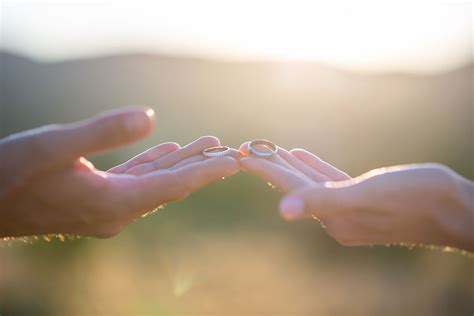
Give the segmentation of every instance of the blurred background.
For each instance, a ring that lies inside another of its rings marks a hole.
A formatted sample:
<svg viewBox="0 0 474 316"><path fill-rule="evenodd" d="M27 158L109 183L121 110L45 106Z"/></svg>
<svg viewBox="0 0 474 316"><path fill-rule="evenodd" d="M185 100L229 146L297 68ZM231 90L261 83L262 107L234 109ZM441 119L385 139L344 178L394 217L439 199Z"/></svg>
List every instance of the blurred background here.
<svg viewBox="0 0 474 316"><path fill-rule="evenodd" d="M304 147L354 176L377 167L416 162L437 162L445 164L466 177L474 180L473 79L473 4L469 1L212 1L0 1L0 137L53 122L67 122L82 119L108 109L133 104L146 104L157 112L157 130L146 140L113 152L90 157L97 167L105 170L158 143L173 140L183 145L202 135L217 135L223 144L236 147L244 141L265 137L286 148ZM278 217L277 206L280 194L255 177L242 173L213 185L146 218L137 220L118 236L107 240L42 238L0 243L0 315L472 315L474 311L474 267L472 258L457 253L420 248L384 247L344 248L327 236L317 222L286 223Z"/></svg>

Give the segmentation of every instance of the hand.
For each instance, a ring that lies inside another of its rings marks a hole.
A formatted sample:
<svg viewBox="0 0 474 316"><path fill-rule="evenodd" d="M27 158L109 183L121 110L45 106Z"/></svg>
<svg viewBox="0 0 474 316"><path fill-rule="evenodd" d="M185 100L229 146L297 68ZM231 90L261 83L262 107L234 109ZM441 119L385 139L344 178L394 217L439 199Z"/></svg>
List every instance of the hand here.
<svg viewBox="0 0 474 316"><path fill-rule="evenodd" d="M107 112L84 121L68 124L47 126L7 137L0 141L0 236L7 237L53 233L64 233L102 237L109 237L115 235L134 219L164 203L181 199L209 183L234 174L239 168L237 161L231 157L222 157L206 159L200 154L204 148L219 145L219 140L214 137L203 137L182 148L174 143L166 143L157 146L123 164L105 172L97 170L83 155L106 150L138 140L148 135L154 127L154 112L149 109L128 109L130 110Z"/></svg>
<svg viewBox="0 0 474 316"><path fill-rule="evenodd" d="M242 168L263 178L287 194L280 203L280 211L283 217L289 220L305 218L316 218L322 223L328 234L345 246L401 243L449 246L474 251L474 207L473 203L474 185L444 166L432 164L400 166L375 170L353 179L343 172L323 161L314 155L302 149L296 149L289 152L279 147L278 154L269 159L249 157L240 160ZM248 143L241 145L241 152L248 156Z"/></svg>

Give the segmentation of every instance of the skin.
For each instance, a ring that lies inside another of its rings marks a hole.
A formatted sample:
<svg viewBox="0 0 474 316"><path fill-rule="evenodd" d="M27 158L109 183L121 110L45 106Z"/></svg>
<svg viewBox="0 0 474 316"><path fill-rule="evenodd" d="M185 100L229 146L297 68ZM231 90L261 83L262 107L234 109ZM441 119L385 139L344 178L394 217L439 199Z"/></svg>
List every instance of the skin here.
<svg viewBox="0 0 474 316"><path fill-rule="evenodd" d="M279 148L278 154L268 158L257 158L248 155L248 143L243 143L239 150L245 158L240 159L241 168L262 178L286 194L280 202L280 213L286 220L309 219L318 219L329 235L341 244L347 246L386 244L419 244L445 246L474 251L474 184L446 167L436 164L405 165L373 170L358 177L353 178L313 154L302 149L287 150Z"/></svg>
<svg viewBox="0 0 474 316"><path fill-rule="evenodd" d="M231 156L239 154L235 149L230 157L204 158L200 152L207 147L220 145L219 140L211 136L202 137L183 147L175 143L164 143L156 146L120 165L105 172L96 169L83 155L105 151L134 142L147 136L154 127L154 113L150 108L131 108L118 111L106 112L80 122L46 126L0 139L0 237L9 237L61 233L105 238L114 236L136 218L162 204L182 199L204 186L239 171L239 163Z"/></svg>
<svg viewBox="0 0 474 316"><path fill-rule="evenodd" d="M473 204L474 184L443 166L434 164L402 166L374 170L361 176L353 178L303 149L286 150L279 147L279 154L267 159L248 157L248 143L241 145L240 152L233 150L228 157L206 158L201 155L202 149L220 145L219 140L211 136L203 137L181 148L177 143L162 143L120 165L105 172L97 170L83 155L112 149L145 138L154 127L154 113L148 108L133 108L119 111L107 112L92 118L74 123L48 126L13 135L0 140L0 237L10 237L54 233L64 233L100 237L111 237L119 232L136 218L164 203L181 199L204 186L223 177L235 174L239 170L238 158L241 168L257 175L287 194L281 201L280 210L285 219L316 218L322 222L328 233L344 246L399 243L443 245L474 251L474 208Z"/></svg>

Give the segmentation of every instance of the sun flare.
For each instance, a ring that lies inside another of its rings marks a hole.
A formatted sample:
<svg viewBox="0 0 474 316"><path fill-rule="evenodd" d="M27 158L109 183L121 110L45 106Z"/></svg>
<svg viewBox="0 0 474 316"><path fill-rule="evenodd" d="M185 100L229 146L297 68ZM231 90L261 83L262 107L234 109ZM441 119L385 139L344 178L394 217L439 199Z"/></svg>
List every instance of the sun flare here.
<svg viewBox="0 0 474 316"><path fill-rule="evenodd" d="M224 58L246 58L315 60L350 67L369 69L392 68L398 69L427 70L445 68L464 62L472 57L472 4L468 2L440 1L365 1L351 2L289 1L215 1L211 0L195 1L123 1L66 1L62 2L10 1L3 2L2 25L2 47L44 59L61 59L89 55L113 53L124 51L156 51L169 54L197 55Z"/></svg>

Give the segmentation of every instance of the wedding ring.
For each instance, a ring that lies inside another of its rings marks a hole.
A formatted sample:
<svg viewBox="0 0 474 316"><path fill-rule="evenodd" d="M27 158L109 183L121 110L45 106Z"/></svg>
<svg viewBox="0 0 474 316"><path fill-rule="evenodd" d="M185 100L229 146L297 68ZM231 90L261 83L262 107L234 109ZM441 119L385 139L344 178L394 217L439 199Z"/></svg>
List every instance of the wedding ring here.
<svg viewBox="0 0 474 316"><path fill-rule="evenodd" d="M217 147L213 147L207 148L202 151L202 155L203 155L206 157L216 157L223 156L227 155L230 151L230 148L226 146L215 146Z"/></svg>
<svg viewBox="0 0 474 316"><path fill-rule="evenodd" d="M256 139L258 140L254 140L249 143L248 150L250 154L256 157L269 157L277 153L278 149L277 145L270 141L262 139ZM265 150L259 150L256 148L261 147L265 148Z"/></svg>

